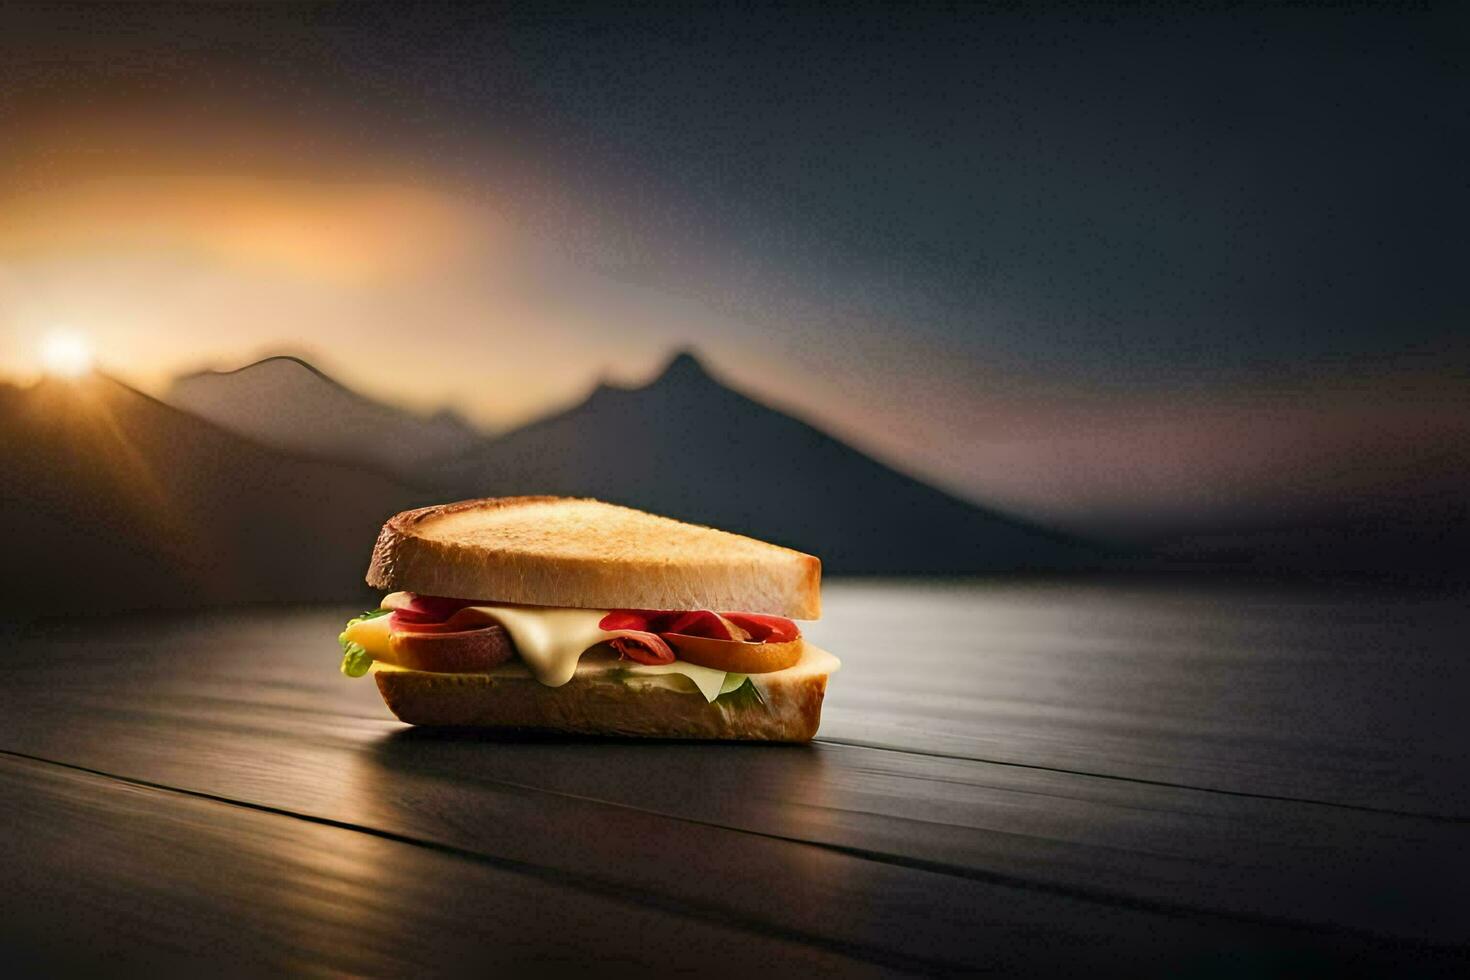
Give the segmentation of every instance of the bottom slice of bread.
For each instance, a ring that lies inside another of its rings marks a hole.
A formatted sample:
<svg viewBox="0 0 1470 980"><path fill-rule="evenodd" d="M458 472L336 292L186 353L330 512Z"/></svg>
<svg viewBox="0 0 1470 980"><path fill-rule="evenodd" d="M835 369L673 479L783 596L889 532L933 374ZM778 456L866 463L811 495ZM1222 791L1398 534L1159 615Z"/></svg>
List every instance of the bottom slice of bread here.
<svg viewBox="0 0 1470 980"><path fill-rule="evenodd" d="M686 739L809 741L817 732L828 675L808 672L784 679L771 674L760 686L763 704L752 699L708 702L699 692L649 684L632 684L605 677L580 675L562 687L546 687L528 676L481 673L452 674L391 669L375 671L375 680L387 706L401 721L420 726L453 726L543 732Z"/></svg>

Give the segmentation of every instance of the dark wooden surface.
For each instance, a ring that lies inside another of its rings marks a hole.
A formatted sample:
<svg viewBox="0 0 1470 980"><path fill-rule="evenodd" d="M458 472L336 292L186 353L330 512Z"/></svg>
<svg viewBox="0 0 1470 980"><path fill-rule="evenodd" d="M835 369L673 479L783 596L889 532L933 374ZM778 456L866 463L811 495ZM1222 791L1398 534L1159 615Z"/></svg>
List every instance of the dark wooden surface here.
<svg viewBox="0 0 1470 980"><path fill-rule="evenodd" d="M817 743L800 747L477 737L406 729L390 720L370 683L336 673L335 634L349 610L294 609L41 623L10 630L0 701L0 823L5 829L0 930L12 962L28 967L392 974L471 973L498 966L796 975L887 973L1111 974L1454 974L1470 968L1470 640L1466 595L1208 586L935 584L834 582L813 637L842 657Z"/></svg>

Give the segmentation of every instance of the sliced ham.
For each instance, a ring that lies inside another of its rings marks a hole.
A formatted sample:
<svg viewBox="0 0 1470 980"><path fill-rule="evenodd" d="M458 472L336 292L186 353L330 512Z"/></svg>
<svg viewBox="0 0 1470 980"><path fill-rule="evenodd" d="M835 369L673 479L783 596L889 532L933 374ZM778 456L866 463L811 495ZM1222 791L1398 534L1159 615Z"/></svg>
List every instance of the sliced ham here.
<svg viewBox="0 0 1470 980"><path fill-rule="evenodd" d="M737 672L765 672L787 666L800 656L801 634L795 623L782 617L740 613L718 613L707 610L610 610L598 623L604 641L626 659L649 666L672 663L681 655L690 662ZM384 607L393 610L390 620L395 654L402 647L405 666L442 671L487 669L507 660L515 650L492 610L476 606L472 600L394 592L384 600Z"/></svg>
<svg viewBox="0 0 1470 980"><path fill-rule="evenodd" d="M664 638L653 632L626 629L614 631L615 635L607 641L624 658L646 665L660 665L674 662L676 658L675 652Z"/></svg>
<svg viewBox="0 0 1470 980"><path fill-rule="evenodd" d="M497 624L472 630L449 632L442 631L430 632L401 631L393 633L390 639L391 662L410 669L435 672L458 673L487 671L508 661L515 655L515 648L506 630Z"/></svg>

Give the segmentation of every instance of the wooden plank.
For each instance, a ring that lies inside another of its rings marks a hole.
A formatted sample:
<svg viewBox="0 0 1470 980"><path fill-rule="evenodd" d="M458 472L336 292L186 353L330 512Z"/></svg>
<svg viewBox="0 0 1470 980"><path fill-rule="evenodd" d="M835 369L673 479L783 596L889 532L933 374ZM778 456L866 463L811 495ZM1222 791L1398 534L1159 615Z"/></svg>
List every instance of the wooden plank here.
<svg viewBox="0 0 1470 980"><path fill-rule="evenodd" d="M86 971L396 975L553 967L596 962L613 971L779 972L866 976L880 970L830 951L646 906L636 895L608 895L372 835L11 759L0 759L0 824L6 828L6 846L0 853L0 938L10 970L37 975Z"/></svg>
<svg viewBox="0 0 1470 980"><path fill-rule="evenodd" d="M738 915L684 907L637 887L611 886L583 875L503 870L497 863L338 827L12 759L0 761L0 810L9 834L0 869L11 888L0 898L0 937L14 964L40 970L220 968L318 973L392 974L597 964L601 968L741 974L757 969L784 974L864 975L875 968L931 974L984 971L1026 976L1120 967L1131 975L1176 974L1179 970L1289 964L1298 969L1378 968L1411 961L1425 974L1448 974L1468 961L1455 951L1354 942L1103 906L1091 908L1020 890L971 905L980 890L920 873L862 875L854 881L876 900L895 891L897 900L871 926L882 933L918 931L931 953L917 960L876 948L841 950L775 922L774 936ZM790 914L793 901L821 902L811 880L787 876L766 882L772 908ZM947 905L962 910L966 928L924 919ZM805 872L818 877L855 870L815 861ZM745 854L736 852L722 870L736 871Z"/></svg>
<svg viewBox="0 0 1470 980"><path fill-rule="evenodd" d="M1365 936L1258 926L1240 919L1345 926L1425 945L1464 940L1460 905L1439 900L1465 850L1464 829L1452 824L1205 794L866 749L538 742L477 742L411 734L383 721L370 684L349 684L315 658L319 637L332 621L318 612L195 623L111 625L102 644L95 630L68 628L20 647L3 696L14 706L5 746L153 780L407 833L489 855L592 876L774 928L789 927L828 944L904 962L979 968L1016 954L1024 936L1045 933L1071 952L1130 956L1128 942L1168 933L1161 957L1246 944L1360 953L1383 948ZM790 901L771 904L771 881L792 880ZM1235 922L1178 917L1203 908L1236 916ZM1164 925L1140 907L1168 910Z"/></svg>
<svg viewBox="0 0 1470 980"><path fill-rule="evenodd" d="M512 787L590 799L956 874L988 876L1097 898L1388 935L1426 942L1459 943L1470 935L1470 912L1460 900L1460 882L1470 876L1470 826L1214 794L839 746L765 754L728 746L714 754L686 745L658 751L658 780L629 780L647 758L639 746L544 743L507 746L495 740L410 731L381 740L372 751L382 769L446 787L455 799L479 798Z"/></svg>
<svg viewBox="0 0 1470 980"><path fill-rule="evenodd" d="M632 875L647 889L666 888L664 861L676 859L719 870L703 850L732 847L711 829L724 828L946 873L1048 888L1063 894L1394 936L1422 942L1456 943L1470 933L1470 918L1456 891L1467 870L1467 829L1461 826L1113 783L843 747L765 751L737 747L501 742L382 731L372 725L292 734L270 729L280 718L232 712L224 726L181 715L117 712L95 708L81 714L52 711L49 718L66 720L51 738L6 739L4 744L122 774L396 830L523 860L595 868L609 878ZM651 846L585 854L558 836L580 837L590 825L601 834L660 834ZM755 874L743 898L758 905L765 888ZM691 900L714 900L706 889L675 882ZM778 866L786 849L760 847L769 866ZM820 920L836 939L847 935L844 924Z"/></svg>

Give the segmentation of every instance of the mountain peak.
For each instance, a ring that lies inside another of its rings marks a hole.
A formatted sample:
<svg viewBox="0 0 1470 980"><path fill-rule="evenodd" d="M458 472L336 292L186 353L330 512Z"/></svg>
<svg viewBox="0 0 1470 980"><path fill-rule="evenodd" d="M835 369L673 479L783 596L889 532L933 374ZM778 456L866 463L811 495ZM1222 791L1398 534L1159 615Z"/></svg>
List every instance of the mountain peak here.
<svg viewBox="0 0 1470 980"><path fill-rule="evenodd" d="M380 402L343 384L300 357L280 353L232 370L205 370L177 378L169 391L169 402L226 429L271 446L321 458L371 462L391 472L409 476L423 461L466 451L479 440L481 434L449 408L428 416L388 402Z"/></svg>
<svg viewBox="0 0 1470 980"><path fill-rule="evenodd" d="M346 389L344 385L301 356L289 354L277 354L264 357L242 366L229 369L214 369L206 368L178 377L175 382L185 382L200 378L212 377L257 375L276 369L298 369L335 388Z"/></svg>
<svg viewBox="0 0 1470 980"><path fill-rule="evenodd" d="M652 383L653 387L671 384L685 384L693 382L706 383L717 383L693 348L683 348L676 351Z"/></svg>

